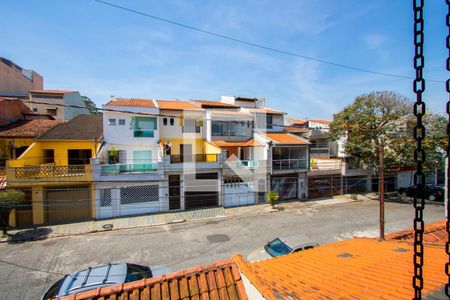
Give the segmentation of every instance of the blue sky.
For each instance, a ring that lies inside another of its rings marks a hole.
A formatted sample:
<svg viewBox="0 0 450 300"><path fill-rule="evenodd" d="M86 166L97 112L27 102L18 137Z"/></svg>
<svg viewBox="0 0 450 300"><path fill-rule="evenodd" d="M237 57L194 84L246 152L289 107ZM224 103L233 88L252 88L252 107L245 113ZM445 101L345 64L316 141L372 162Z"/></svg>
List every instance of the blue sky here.
<svg viewBox="0 0 450 300"><path fill-rule="evenodd" d="M412 81L356 72L255 48L216 38L109 7L90 0L8 0L0 2L0 23L0 55L12 60L24 68L34 69L45 77L45 89L74 89L94 100L99 106L112 96L163 99L219 99L221 95L265 97L267 106L284 110L292 117L305 118L329 118L359 95L373 91L392 90L413 98ZM269 46L343 64L384 72L415 76L411 65L413 55L412 38L412 0L390 0L367 1L362 0L234 1L141 1L107 0L113 3L204 29ZM443 1L434 0L426 2L425 16L426 20L426 64L425 77L445 81L449 74L445 70L446 47L445 6ZM443 83L427 82L425 99L429 102L429 108L435 111L443 111L447 100Z"/></svg>

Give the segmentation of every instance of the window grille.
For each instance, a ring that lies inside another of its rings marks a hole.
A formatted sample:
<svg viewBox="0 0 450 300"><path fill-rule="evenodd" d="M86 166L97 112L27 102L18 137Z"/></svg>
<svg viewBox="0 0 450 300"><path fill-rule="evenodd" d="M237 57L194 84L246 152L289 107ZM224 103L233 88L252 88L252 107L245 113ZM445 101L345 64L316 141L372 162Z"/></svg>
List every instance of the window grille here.
<svg viewBox="0 0 450 300"><path fill-rule="evenodd" d="M100 189L100 206L102 207L106 207L111 206L111 189Z"/></svg>
<svg viewBox="0 0 450 300"><path fill-rule="evenodd" d="M124 187L120 189L120 201L121 205L141 203L150 202L157 202L159 199L159 185L146 185L144 186L134 186Z"/></svg>

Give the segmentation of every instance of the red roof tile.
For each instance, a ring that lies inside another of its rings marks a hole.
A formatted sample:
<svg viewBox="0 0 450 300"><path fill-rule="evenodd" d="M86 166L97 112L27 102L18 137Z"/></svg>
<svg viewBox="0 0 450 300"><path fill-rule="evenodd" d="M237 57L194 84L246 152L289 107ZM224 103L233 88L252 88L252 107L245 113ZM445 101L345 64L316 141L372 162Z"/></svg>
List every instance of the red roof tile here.
<svg viewBox="0 0 450 300"><path fill-rule="evenodd" d="M54 127L59 124L64 123L64 121L60 120L38 119L32 119L30 120L21 120L6 126L0 128L0 138L35 138L45 133Z"/></svg>
<svg viewBox="0 0 450 300"><path fill-rule="evenodd" d="M209 265L197 267L183 271L176 272L152 278L118 285L75 294L63 297L58 299L70 300L75 299L79 300L86 299L93 300L132 299L136 300L140 299L144 300L170 300L181 299L186 300L191 299L244 300L248 299L244 287L239 271L233 261L230 259Z"/></svg>
<svg viewBox="0 0 450 300"><path fill-rule="evenodd" d="M287 120L292 122L293 123L297 125L303 125L309 122L313 122L321 124L326 124L324 125L331 124L331 121L326 120L312 119L307 120L303 120L292 118L287 118Z"/></svg>
<svg viewBox="0 0 450 300"><path fill-rule="evenodd" d="M170 100L169 100L156 100L157 103L160 109L169 110L203 110L191 102L182 101Z"/></svg>
<svg viewBox="0 0 450 300"><path fill-rule="evenodd" d="M426 225L424 230L423 241L426 243L441 244L446 244L448 237L446 230L446 221L440 221L435 223ZM414 234L415 234L413 229L409 230L398 232L387 235L385 238L391 240L396 240L410 242L414 242Z"/></svg>
<svg viewBox="0 0 450 300"><path fill-rule="evenodd" d="M392 241L380 242L374 239L354 239L346 241L338 242L291 254L254 263L247 263L240 255L233 258L243 275L247 277L266 299L270 300L281 299L411 299L414 293L412 286L413 266L412 256L414 249L411 243ZM442 246L437 246L426 244L424 252L424 295L441 289L447 280L444 270L445 263L448 259Z"/></svg>
<svg viewBox="0 0 450 300"><path fill-rule="evenodd" d="M203 108L240 108L240 106L232 104L222 102L218 101L204 100L192 100L192 102L193 102L200 105Z"/></svg>
<svg viewBox="0 0 450 300"><path fill-rule="evenodd" d="M238 142L220 141L213 141L212 143L219 147L249 147L262 146L264 145L254 139L249 139L249 140L242 142Z"/></svg>
<svg viewBox="0 0 450 300"><path fill-rule="evenodd" d="M306 145L310 144L309 142L295 135L288 133L265 133L264 136L270 139L276 143L277 144L289 144Z"/></svg>
<svg viewBox="0 0 450 300"><path fill-rule="evenodd" d="M149 99L131 98L114 98L116 99L110 101L105 104L105 106L117 106L134 107L155 108L157 108L156 107L153 100Z"/></svg>
<svg viewBox="0 0 450 300"><path fill-rule="evenodd" d="M290 133L308 133L309 130L306 128L302 128L291 126L283 126L284 130Z"/></svg>

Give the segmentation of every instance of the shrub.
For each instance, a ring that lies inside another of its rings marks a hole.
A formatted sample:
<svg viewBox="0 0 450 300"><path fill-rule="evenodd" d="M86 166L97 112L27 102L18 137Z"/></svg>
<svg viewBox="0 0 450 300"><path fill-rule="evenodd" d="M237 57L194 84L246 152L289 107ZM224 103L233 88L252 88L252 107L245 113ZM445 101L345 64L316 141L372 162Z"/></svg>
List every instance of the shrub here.
<svg viewBox="0 0 450 300"><path fill-rule="evenodd" d="M9 190L11 191L6 191L0 192L0 227L4 236L7 235L7 229L9 221L9 216L12 210L19 207L25 203L25 194L21 191L13 190Z"/></svg>
<svg viewBox="0 0 450 300"><path fill-rule="evenodd" d="M274 208L277 203L279 198L279 194L275 192L269 192L268 197L269 204Z"/></svg>

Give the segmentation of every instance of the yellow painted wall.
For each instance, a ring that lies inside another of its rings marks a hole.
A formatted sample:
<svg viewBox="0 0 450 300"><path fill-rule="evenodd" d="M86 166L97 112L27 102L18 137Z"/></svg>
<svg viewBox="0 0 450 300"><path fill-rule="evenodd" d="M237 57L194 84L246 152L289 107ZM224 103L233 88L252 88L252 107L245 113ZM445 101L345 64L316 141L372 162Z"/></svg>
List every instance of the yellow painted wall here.
<svg viewBox="0 0 450 300"><path fill-rule="evenodd" d="M8 145L10 141L13 141L15 149L16 148L18 148L31 145L33 143L33 139L15 139L5 138L1 138L0 141L0 156L2 157L9 158L10 152L8 148Z"/></svg>
<svg viewBox="0 0 450 300"><path fill-rule="evenodd" d="M49 149L54 150L54 161L55 165L59 166L63 166L68 165L68 150L85 149L89 149L92 151L92 155L95 156L97 143L95 143L92 141L37 141L32 144L22 156L15 160L9 160L9 167L18 167L40 165L44 163L44 150Z"/></svg>

